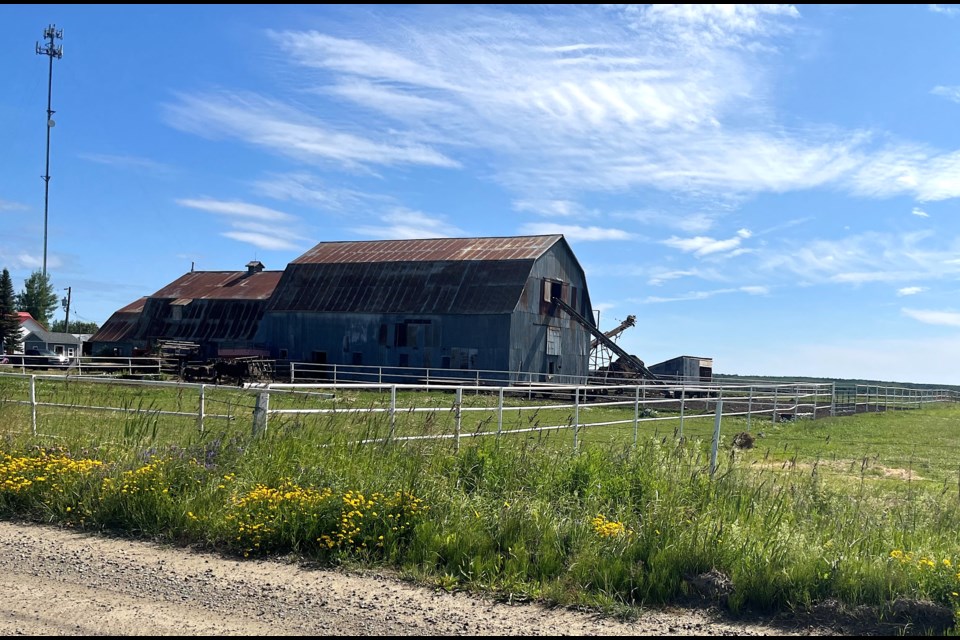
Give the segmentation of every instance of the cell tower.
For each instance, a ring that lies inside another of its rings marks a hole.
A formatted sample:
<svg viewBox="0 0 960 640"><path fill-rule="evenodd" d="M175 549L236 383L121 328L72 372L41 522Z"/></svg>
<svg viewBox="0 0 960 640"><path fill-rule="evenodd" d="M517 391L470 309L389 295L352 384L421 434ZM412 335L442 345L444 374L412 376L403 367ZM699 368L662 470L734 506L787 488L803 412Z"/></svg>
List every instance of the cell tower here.
<svg viewBox="0 0 960 640"><path fill-rule="evenodd" d="M62 58L62 46L55 45L55 39L63 40L63 29L56 29L55 25L51 24L44 31L44 37L48 42L43 46L38 42L36 46L36 53L49 56L48 93L46 149L46 162L45 173L42 177L45 183L44 220L43 253L43 264L42 273L45 278L47 274L47 248L48 226L49 185L50 177L50 131L56 125L52 117L55 112L51 107L52 95L52 78L53 60Z"/></svg>

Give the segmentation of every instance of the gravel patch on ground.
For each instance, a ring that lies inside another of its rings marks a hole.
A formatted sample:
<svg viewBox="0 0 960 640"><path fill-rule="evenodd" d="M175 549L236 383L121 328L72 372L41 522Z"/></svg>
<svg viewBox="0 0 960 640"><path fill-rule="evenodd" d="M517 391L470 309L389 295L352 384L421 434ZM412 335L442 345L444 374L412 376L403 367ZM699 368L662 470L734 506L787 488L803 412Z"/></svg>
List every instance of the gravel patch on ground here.
<svg viewBox="0 0 960 640"><path fill-rule="evenodd" d="M844 628L798 623L757 624L720 619L711 609L676 609L648 610L629 622L585 611L553 609L530 603L510 604L472 595L416 586L382 574L362 574L331 570L315 570L303 564L281 561L228 559L218 555L159 544L77 532L43 525L0 522L0 635L439 635L616 636L657 635L844 635Z"/></svg>

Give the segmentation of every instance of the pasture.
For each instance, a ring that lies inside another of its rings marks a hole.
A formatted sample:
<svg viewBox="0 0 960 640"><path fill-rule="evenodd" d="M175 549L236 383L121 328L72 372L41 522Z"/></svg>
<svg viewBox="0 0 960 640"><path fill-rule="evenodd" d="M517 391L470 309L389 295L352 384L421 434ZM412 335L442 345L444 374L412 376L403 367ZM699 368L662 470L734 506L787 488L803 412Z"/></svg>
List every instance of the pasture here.
<svg viewBox="0 0 960 640"><path fill-rule="evenodd" d="M799 390L773 412L758 395L751 416L736 410L721 415L716 465L711 474L711 445L717 424L716 399L700 398L682 407L659 396L640 406L628 394L597 397L512 393L390 389L290 390L269 396L269 423L257 423L258 393L233 387L147 387L80 380L34 379L31 403L29 377L0 376L0 514L91 530L105 530L209 547L245 557L290 554L319 563L389 567L420 582L568 605L590 605L626 613L636 606L696 601L720 605L733 612L801 610L825 602L872 606L880 617L905 602L929 604L940 616L936 631L948 632L960 599L960 463L954 453L960 443L960 405L943 402L831 418L822 395L799 402Z"/></svg>

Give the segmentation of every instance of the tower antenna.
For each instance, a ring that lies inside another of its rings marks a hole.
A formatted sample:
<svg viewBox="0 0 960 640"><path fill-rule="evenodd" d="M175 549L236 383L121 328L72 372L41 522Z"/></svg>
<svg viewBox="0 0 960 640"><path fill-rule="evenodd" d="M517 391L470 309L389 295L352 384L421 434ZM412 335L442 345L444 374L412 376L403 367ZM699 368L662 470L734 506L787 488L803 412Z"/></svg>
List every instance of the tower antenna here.
<svg viewBox="0 0 960 640"><path fill-rule="evenodd" d="M62 46L55 45L55 39L63 40L63 29L56 29L55 25L51 24L44 31L43 37L48 41L43 47L38 41L36 45L36 53L49 56L48 93L46 149L46 160L45 175L41 177L45 183L44 218L43 257L42 276L47 277L47 248L48 226L48 215L50 168L50 131L56 125L52 117L55 112L51 107L52 93L52 78L53 60L62 58Z"/></svg>

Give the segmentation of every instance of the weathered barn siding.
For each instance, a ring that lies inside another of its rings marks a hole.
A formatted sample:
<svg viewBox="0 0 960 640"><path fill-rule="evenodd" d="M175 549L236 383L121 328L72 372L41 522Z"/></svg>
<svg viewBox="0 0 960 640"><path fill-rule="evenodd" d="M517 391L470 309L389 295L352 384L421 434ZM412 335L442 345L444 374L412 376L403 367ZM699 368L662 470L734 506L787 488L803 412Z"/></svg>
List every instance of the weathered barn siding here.
<svg viewBox="0 0 960 640"><path fill-rule="evenodd" d="M588 372L589 332L544 299L544 292L560 294L590 318L592 314L583 271L562 235L530 237L322 243L288 265L274 293L257 337L278 359L325 364L500 371L513 373L512 380L546 379L554 375L585 376Z"/></svg>
<svg viewBox="0 0 960 640"><path fill-rule="evenodd" d="M590 350L590 333L576 321L549 301L557 295L580 312L586 318L593 320L593 313L583 271L566 242L561 239L533 263L511 323L511 354L510 371L542 374L533 380L561 380L563 376L584 376L588 374L588 362ZM516 377L525 380L523 376Z"/></svg>

